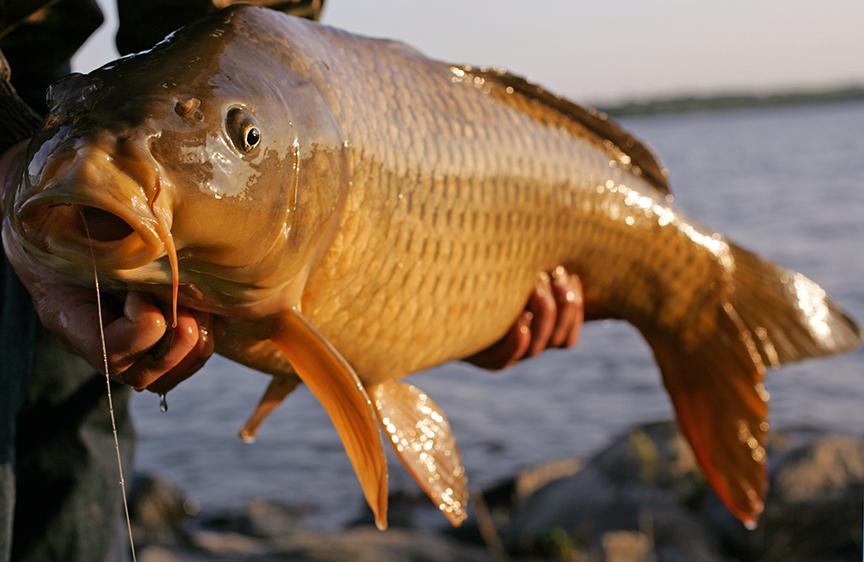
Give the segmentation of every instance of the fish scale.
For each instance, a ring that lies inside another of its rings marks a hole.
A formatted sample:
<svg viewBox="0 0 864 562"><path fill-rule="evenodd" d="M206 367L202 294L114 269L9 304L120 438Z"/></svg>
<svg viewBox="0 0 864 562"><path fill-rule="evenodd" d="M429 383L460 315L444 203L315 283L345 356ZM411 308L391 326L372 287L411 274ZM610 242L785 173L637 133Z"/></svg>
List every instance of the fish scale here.
<svg viewBox="0 0 864 562"><path fill-rule="evenodd" d="M363 147L358 161L373 159L379 164L379 172L367 184L362 170L353 177L345 209L345 225L351 224L353 209L367 205L372 197L381 197L382 214L390 216L387 227L371 219L355 230L343 227L337 236L347 240L335 245L396 248L399 256L394 261L423 262L423 256L409 251L401 253L403 244L390 231L402 232L402 220L410 220L411 228L434 239L480 239L486 248L500 246L519 249L506 256L523 274L512 276L498 285L486 284L483 289L494 295L490 300L498 306L488 306L484 313L490 313L507 299L515 304L488 319L494 330L480 341L467 342L461 353L478 350L502 335L502 316L513 322L538 272L553 267L565 257L561 249L576 233L559 221L566 208L545 205L549 183L565 183L569 171L586 170L575 156L579 148L553 153L549 149L565 145L557 137L570 141L570 135L554 130L543 132L557 141L544 143L545 155L554 163L544 166L534 160L514 156L527 151L537 151L535 147L516 144L532 135L513 136L502 133L514 118L509 115L513 111L497 111L482 103L482 93L467 85L468 101L453 95L430 99L430 93L440 90L440 84L430 84L433 74L441 82L447 82L453 74L447 65L434 64L434 74L424 65L406 71L406 60L378 62L382 68L399 68L401 79L393 82L392 104L412 116L412 123L450 123L448 130L421 131L420 127L380 128L373 126L392 112L385 105L380 115L365 122L357 119L363 109L355 109L352 104L365 99L367 93L355 85L369 83L364 77L335 73L327 80L335 96L348 91L339 81L352 82L351 98L339 98L342 126L351 146ZM316 319L315 324L326 333L338 331L338 326L329 331L327 303L317 306L315 291L326 294L329 262L326 257L310 280L310 289L304 297L304 310ZM500 259L486 265L476 260L459 261L462 248L456 245L449 272L466 279L478 277L482 272L500 270L508 266ZM413 301L415 292L405 292L401 278L382 279L359 269L355 278L362 282L383 283L373 294L385 293L392 300L402 294ZM484 223L506 223L512 215L524 216L526 205L533 202L536 207L528 229L519 230L516 238L508 238ZM409 212L403 204L392 207L392 186L400 186L401 203L408 197L414 208L418 207L415 199L423 197L419 207L445 209L450 220L430 221L427 216ZM413 193L414 182L405 177L405 161L414 161L421 171L415 172L432 182L432 186ZM469 303L464 306L441 307L448 315L436 317L439 326L445 322L459 323L459 318L452 315L452 310L465 310L465 317L474 317L477 312ZM423 132L428 140L426 146L444 147L416 153L410 149L421 144L411 140L405 141L399 132L408 130L411 138ZM359 53L360 47L352 42L338 50L350 60L367 59ZM378 367L359 370L361 378L388 377L393 375ZM405 341L418 337L409 330L421 324L406 322L407 333L400 324L398 331ZM545 246L549 248L536 260L543 263L525 263L524 256ZM494 175L481 165L488 162L517 164L508 168L494 170ZM454 112L458 115L473 116L469 129L448 116ZM559 171L551 180L536 175L537 167ZM325 62L333 69L351 70L350 63L340 64L332 59ZM457 289L440 296L457 302L463 297ZM348 282L349 272L337 271L328 276ZM553 216L560 228L548 230L545 217ZM412 364L402 368L408 373L429 365ZM594 158L608 169L609 157L603 154ZM352 306L368 310L366 301L358 300ZM381 138L381 131L396 132L395 138ZM404 91L399 88L407 82L420 86ZM558 240L558 254L552 252L552 243L543 240ZM454 341L464 341L465 333L451 336ZM490 139L507 140L512 142L491 145ZM517 194L511 207L508 194L511 190ZM458 289L463 284L454 280L448 286ZM427 359L431 365L441 361L439 356ZM383 54L398 58L402 53L398 51ZM467 130L476 132L466 137L458 134ZM409 352L406 356L419 359L421 355ZM425 342L434 339L424 335L418 338ZM447 258L447 254L435 257L439 261ZM475 300L473 291L466 300ZM373 330L369 333L377 338L377 332ZM443 170L459 170L449 174ZM520 182L511 178L527 178ZM354 197L361 202L353 205ZM435 324L423 323L422 328ZM636 177L632 183L641 183Z"/></svg>
<svg viewBox="0 0 864 562"><path fill-rule="evenodd" d="M364 38L255 7L232 7L192 24L149 51L51 86L52 113L28 149L28 170L9 199L3 225L4 248L16 268L47 267L82 280L92 273L75 217L86 213L103 219L93 248L104 284L114 292L147 291L168 302L217 314L226 326L216 351L275 377L241 434L251 440L264 417L302 380L320 400L338 431L380 528L386 527L387 469L379 423L403 464L454 525L464 520L468 486L447 417L427 394L397 379L413 372L480 351L501 338L520 315L539 275L562 265L582 281L586 319L623 318L637 327L652 348L684 433L714 490L737 517L752 526L764 508L767 396L761 383L767 366L855 349L861 331L811 280L750 254L672 206L664 171L648 148L610 121L507 72L435 62L399 43Z"/></svg>

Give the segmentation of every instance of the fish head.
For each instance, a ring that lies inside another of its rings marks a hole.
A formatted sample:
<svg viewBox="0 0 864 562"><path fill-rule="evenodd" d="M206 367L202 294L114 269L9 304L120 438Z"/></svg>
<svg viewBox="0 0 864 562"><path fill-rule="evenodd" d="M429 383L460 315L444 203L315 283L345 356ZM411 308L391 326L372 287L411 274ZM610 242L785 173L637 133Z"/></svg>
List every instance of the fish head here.
<svg viewBox="0 0 864 562"><path fill-rule="evenodd" d="M48 93L50 115L29 145L26 165L15 194L10 227L3 226L8 254L41 261L54 270L81 279L92 279L94 263L109 286L118 291L145 290L170 300L172 284L179 284L180 304L198 309L250 317L265 316L298 303L307 272L325 252L335 231L347 187L346 144L322 94L308 79L260 49L254 27L231 11L177 32L150 51L120 59L87 75L71 75L52 86Z"/></svg>

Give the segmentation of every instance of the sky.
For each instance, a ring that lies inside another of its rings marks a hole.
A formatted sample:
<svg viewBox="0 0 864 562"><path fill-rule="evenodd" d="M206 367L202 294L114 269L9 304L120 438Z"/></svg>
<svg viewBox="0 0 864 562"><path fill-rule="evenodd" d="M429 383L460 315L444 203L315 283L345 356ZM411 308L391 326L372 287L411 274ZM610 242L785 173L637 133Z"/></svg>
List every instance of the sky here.
<svg viewBox="0 0 864 562"><path fill-rule="evenodd" d="M449 62L501 66L578 102L596 104L678 95L782 91L798 88L814 89L864 83L864 3L860 0L827 0L823 2L790 2L786 0L729 0L706 2L687 0L609 0L599 1L551 0L532 2L509 0L326 0L323 23L365 35L404 41L433 58ZM116 10L110 1L99 0L107 20L72 63L77 71L89 71L117 56L112 43L116 27Z"/></svg>

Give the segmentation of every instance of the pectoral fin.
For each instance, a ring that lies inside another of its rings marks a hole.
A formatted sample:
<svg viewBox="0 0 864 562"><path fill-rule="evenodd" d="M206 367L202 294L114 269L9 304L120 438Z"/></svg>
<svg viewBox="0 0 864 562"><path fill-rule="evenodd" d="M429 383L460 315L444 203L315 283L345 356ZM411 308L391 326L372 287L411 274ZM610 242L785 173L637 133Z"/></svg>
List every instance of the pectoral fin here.
<svg viewBox="0 0 864 562"><path fill-rule="evenodd" d="M367 501L374 513L377 527L383 530L386 526L388 492L386 459L374 409L362 383L352 368L315 327L296 310L291 310L279 319L271 339L287 357L301 379L319 400L329 415L340 436L363 489Z"/></svg>
<svg viewBox="0 0 864 562"><path fill-rule="evenodd" d="M374 386L371 391L377 413L386 434L400 459L421 487L455 526L459 526L466 516L465 509L467 502L466 480L459 450L449 424L437 405L425 394L417 388L391 379Z"/></svg>
<svg viewBox="0 0 864 562"><path fill-rule="evenodd" d="M300 382L300 378L273 377L266 391L253 413L241 429L240 434L244 441L250 443L254 441L261 423L284 400L286 396L296 388Z"/></svg>

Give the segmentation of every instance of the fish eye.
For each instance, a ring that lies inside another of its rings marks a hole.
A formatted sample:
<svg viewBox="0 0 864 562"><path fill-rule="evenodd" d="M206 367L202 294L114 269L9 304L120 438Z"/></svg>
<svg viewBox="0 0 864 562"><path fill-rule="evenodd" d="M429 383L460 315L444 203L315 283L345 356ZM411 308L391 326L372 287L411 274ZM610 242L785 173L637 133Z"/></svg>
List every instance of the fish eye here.
<svg viewBox="0 0 864 562"><path fill-rule="evenodd" d="M228 136L237 150L243 154L248 154L252 152L260 145L261 139L261 132L260 127L255 117L247 111L238 107L229 109L226 120L226 128Z"/></svg>
<svg viewBox="0 0 864 562"><path fill-rule="evenodd" d="M249 124L245 130L245 144L249 147L253 148L257 146L260 140L260 132L258 128L251 124Z"/></svg>

